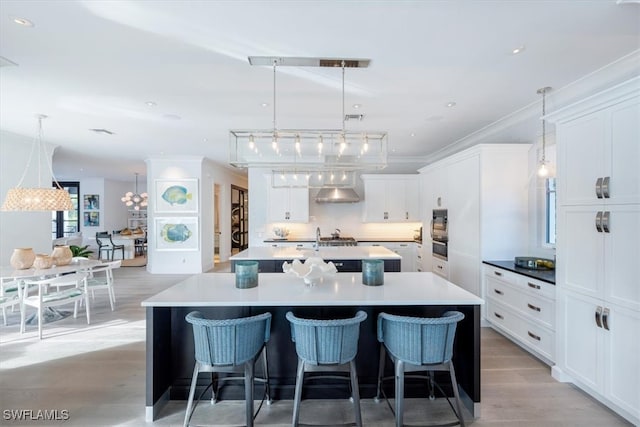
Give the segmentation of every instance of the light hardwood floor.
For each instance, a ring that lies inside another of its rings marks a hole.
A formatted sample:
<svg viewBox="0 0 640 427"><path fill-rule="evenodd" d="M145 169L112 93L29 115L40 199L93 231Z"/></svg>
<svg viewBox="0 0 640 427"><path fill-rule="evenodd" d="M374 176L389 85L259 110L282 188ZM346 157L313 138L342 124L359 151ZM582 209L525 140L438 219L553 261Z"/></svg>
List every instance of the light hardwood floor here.
<svg viewBox="0 0 640 427"><path fill-rule="evenodd" d="M0 326L0 425L69 426L180 426L184 416L185 402L179 401L168 404L157 422L146 424L144 420L145 382L145 313L139 302L186 277L179 275L149 275L143 267L118 268L115 273L116 310L111 313L106 293L98 293L92 303L91 326L87 324L82 310L77 319L70 317L44 326L42 342L37 339L37 327L31 325L23 336L19 332L19 313L10 313L8 326ZM482 332L482 416L476 420L467 419L473 426L564 427L601 427L626 426L631 425L573 386L556 382L551 376L548 367L494 331L484 328ZM346 401L303 401L300 422L334 424L352 421L351 404ZM227 401L213 406L203 400L196 411L192 425L243 424L243 402ZM405 422L410 423L440 422L453 419L447 405L439 399L435 402L420 399L409 401ZM257 425L280 427L290 425L292 409L291 401L279 401L262 409L256 420ZM369 398L362 401L364 426L379 427L393 426L393 417L384 403L377 404ZM65 421L12 421L9 410L32 410L34 418L39 410L68 411L69 419Z"/></svg>

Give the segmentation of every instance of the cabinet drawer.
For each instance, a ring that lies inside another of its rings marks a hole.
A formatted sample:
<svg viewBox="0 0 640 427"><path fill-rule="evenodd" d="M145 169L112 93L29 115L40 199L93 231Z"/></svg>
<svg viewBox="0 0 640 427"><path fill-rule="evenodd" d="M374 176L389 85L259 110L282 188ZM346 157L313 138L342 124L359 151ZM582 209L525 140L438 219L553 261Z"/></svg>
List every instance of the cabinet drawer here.
<svg viewBox="0 0 640 427"><path fill-rule="evenodd" d="M493 276L487 276L486 280L487 288L487 297L491 297L509 306L517 306L521 304L521 293L513 287L506 284L500 280L496 280Z"/></svg>
<svg viewBox="0 0 640 427"><path fill-rule="evenodd" d="M495 267L484 265L484 274L488 277L492 277L496 279L504 281L508 283L516 285L519 281L521 276L515 273Z"/></svg>
<svg viewBox="0 0 640 427"><path fill-rule="evenodd" d="M525 276L519 276L519 282L520 286L526 291L532 295L538 295L555 300L555 286L551 284Z"/></svg>
<svg viewBox="0 0 640 427"><path fill-rule="evenodd" d="M449 275L448 268L448 262L444 260L434 257L433 258L433 273L445 278L448 279Z"/></svg>
<svg viewBox="0 0 640 427"><path fill-rule="evenodd" d="M498 329L508 333L517 342L526 347L530 348L535 352L552 361L554 360L554 333L544 327L537 324L533 321L526 320L515 312L488 297L487 302L487 319Z"/></svg>
<svg viewBox="0 0 640 427"><path fill-rule="evenodd" d="M519 300L517 307L519 310L534 318L546 326L555 330L555 302L549 300L533 296L526 294L522 294Z"/></svg>

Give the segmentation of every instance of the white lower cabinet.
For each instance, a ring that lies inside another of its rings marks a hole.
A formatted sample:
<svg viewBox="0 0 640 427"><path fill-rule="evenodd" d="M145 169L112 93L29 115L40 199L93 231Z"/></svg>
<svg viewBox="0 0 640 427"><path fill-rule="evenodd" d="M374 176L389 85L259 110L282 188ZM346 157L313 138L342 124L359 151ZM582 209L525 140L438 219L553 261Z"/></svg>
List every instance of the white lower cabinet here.
<svg viewBox="0 0 640 427"><path fill-rule="evenodd" d="M491 266L484 265L484 297L486 298L485 313L486 320L497 330L507 334L511 339L522 346L547 363L552 365L555 359L555 289L554 285L503 269Z"/></svg>
<svg viewBox="0 0 640 427"><path fill-rule="evenodd" d="M434 256L432 259L432 272L448 280L449 278L449 268L448 261L439 258Z"/></svg>
<svg viewBox="0 0 640 427"><path fill-rule="evenodd" d="M415 254L415 271L420 272L426 271L425 266L423 262L423 247L422 243L416 243L415 245L416 249Z"/></svg>
<svg viewBox="0 0 640 427"><path fill-rule="evenodd" d="M562 320L566 333L560 353L563 359L560 363L564 371L584 390L597 397L606 399L624 413L628 419L637 421L640 416L640 371L638 361L640 350L640 315L634 310L614 305L607 305L603 300L573 292L564 292L560 297Z"/></svg>

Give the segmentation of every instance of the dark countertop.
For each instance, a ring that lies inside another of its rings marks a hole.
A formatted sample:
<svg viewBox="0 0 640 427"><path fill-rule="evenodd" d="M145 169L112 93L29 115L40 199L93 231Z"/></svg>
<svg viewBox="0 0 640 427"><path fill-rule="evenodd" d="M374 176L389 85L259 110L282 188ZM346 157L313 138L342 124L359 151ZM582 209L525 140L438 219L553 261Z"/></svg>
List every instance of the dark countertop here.
<svg viewBox="0 0 640 427"><path fill-rule="evenodd" d="M315 242L315 237L314 239L310 238L283 238L285 239L277 238L271 238L263 240L266 243L280 243L278 242L287 243L300 243L311 242Z"/></svg>
<svg viewBox="0 0 640 427"><path fill-rule="evenodd" d="M516 267L514 261L483 261L483 263L510 271L555 285L555 270L540 270L528 269L520 267Z"/></svg>

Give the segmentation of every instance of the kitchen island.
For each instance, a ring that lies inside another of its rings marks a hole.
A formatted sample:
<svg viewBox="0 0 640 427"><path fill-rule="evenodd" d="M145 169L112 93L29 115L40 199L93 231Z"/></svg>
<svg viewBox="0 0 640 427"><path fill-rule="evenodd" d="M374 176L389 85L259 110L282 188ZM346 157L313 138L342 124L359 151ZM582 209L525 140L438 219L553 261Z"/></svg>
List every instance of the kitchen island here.
<svg viewBox="0 0 640 427"><path fill-rule="evenodd" d="M259 271L267 273L277 273L282 272L282 264L297 259L302 260L312 257L321 257L325 262L332 261L339 272L361 272L361 260L366 259L380 259L384 261L384 272L400 272L402 256L384 247L378 246L336 246L334 247L321 247L317 250L313 249L293 247L251 247L229 258L231 262L231 272L235 271L235 262L240 261L254 260L259 262Z"/></svg>
<svg viewBox="0 0 640 427"><path fill-rule="evenodd" d="M465 314L465 319L459 323L454 348L454 363L463 401L472 414L478 415L480 399L480 306L483 300L432 273L385 273L383 286L372 287L361 285L361 273L339 273L332 277L326 277L315 286L308 286L300 279L285 274L273 273L259 274L259 286L249 289L235 289L235 275L231 273L206 273L193 276L142 302L142 306L146 308L147 339L146 419L151 421L157 418L159 412L167 401L177 399L186 400L194 363L194 347L192 329L183 318L191 311L199 310L208 318L227 318L248 316L266 312L272 312L271 336L268 344L271 396L275 399L292 399L294 390L297 358L285 313L290 310L299 316L319 318L342 318L351 316L360 309L368 313L368 318L361 326L358 355L356 360L362 398L372 398L375 394L379 347L376 336L377 313L384 312L402 315L426 316L439 316L447 310L458 310ZM321 383L305 392L306 396L316 398L343 398L342 391L329 384ZM241 385L223 390L222 397L243 399L244 394ZM426 388L422 385L412 390L408 384L406 397L424 395ZM207 386L203 378L198 384L198 393ZM388 362L389 374L393 369ZM257 397L262 392L256 389Z"/></svg>

